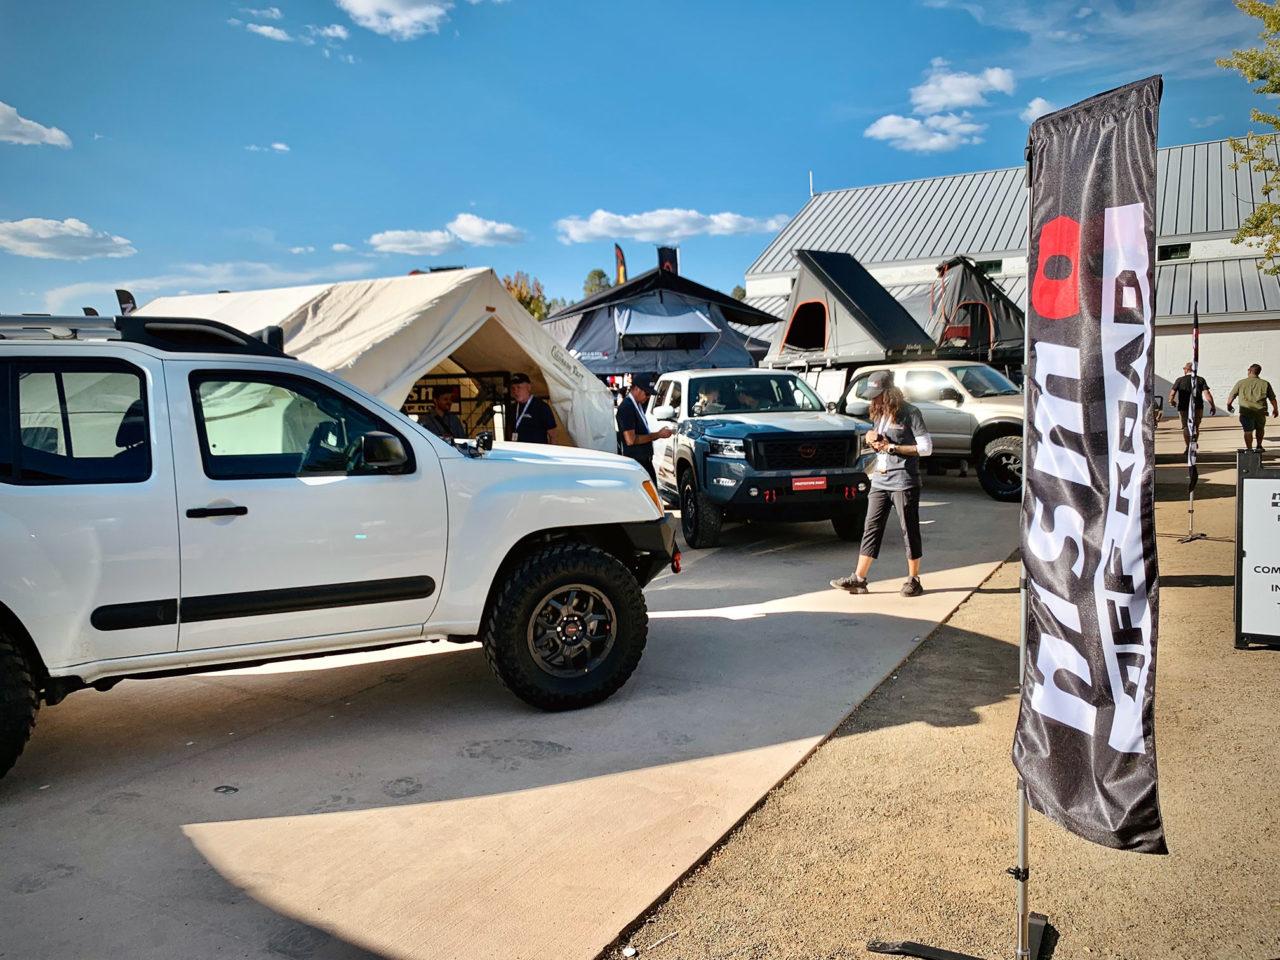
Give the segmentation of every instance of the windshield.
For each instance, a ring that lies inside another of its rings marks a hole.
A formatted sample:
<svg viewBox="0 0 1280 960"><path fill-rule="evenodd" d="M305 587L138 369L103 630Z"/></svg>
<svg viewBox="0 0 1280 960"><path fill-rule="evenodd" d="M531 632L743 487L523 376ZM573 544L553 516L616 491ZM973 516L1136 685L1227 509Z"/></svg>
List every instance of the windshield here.
<svg viewBox="0 0 1280 960"><path fill-rule="evenodd" d="M975 398L999 395L1015 395L1020 393L1019 388L994 368L979 364L950 367L951 372L957 377L964 388Z"/></svg>
<svg viewBox="0 0 1280 960"><path fill-rule="evenodd" d="M690 381L691 412L693 416L704 416L761 412L825 411L825 406L809 386L793 374L778 373L769 375L726 375L697 378Z"/></svg>

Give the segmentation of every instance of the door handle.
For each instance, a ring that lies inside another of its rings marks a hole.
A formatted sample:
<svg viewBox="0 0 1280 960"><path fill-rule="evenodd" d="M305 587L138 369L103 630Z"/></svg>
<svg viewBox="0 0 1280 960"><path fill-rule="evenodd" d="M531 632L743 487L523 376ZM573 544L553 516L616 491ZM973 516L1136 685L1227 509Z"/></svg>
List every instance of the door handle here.
<svg viewBox="0 0 1280 960"><path fill-rule="evenodd" d="M247 515L249 509L245 506L227 506L225 507L205 507L191 508L186 511L187 518L206 518L228 516L240 516Z"/></svg>

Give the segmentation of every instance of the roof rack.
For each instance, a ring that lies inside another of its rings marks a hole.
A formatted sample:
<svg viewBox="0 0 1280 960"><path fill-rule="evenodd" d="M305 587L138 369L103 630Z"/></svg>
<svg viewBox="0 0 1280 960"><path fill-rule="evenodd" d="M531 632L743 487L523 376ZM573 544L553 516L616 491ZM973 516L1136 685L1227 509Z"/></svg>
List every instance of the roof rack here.
<svg viewBox="0 0 1280 960"><path fill-rule="evenodd" d="M0 315L0 339L45 340L116 340L142 344L170 352L242 353L271 356L287 356L283 350L283 332L279 326L270 326L254 334L248 334L220 322L202 319L125 316L102 317L29 315Z"/></svg>

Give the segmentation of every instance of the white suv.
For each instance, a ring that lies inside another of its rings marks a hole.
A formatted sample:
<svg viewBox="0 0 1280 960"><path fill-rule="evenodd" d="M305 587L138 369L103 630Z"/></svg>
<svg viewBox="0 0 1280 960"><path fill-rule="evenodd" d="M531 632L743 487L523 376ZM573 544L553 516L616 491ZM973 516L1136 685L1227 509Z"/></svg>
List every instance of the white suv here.
<svg viewBox="0 0 1280 960"><path fill-rule="evenodd" d="M90 685L103 691L122 679L190 672L277 659L377 648L423 640L482 641L493 670L515 695L544 710L575 708L604 700L623 684L639 663L648 632L642 588L666 564L678 565L672 526L643 470L626 458L582 449L526 445L454 447L341 379L283 355L276 337L256 338L207 320L0 317L0 776L9 769L26 744L39 703L56 704L70 692Z"/></svg>

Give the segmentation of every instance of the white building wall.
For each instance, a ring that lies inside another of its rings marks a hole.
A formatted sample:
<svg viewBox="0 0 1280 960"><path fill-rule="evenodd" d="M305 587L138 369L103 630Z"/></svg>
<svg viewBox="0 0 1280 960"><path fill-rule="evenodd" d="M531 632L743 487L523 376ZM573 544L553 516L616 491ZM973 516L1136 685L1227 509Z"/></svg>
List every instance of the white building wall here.
<svg viewBox="0 0 1280 960"><path fill-rule="evenodd" d="M1226 416L1226 400L1232 386L1246 375L1247 367L1253 363L1262 364L1262 376L1275 384L1280 384L1280 323L1262 320L1219 323L1202 323L1200 330L1200 360L1199 373L1206 381L1217 404L1219 416ZM1157 396L1162 392L1167 401L1171 382L1182 375L1182 366L1191 360L1192 352L1191 326L1187 324L1157 327L1155 343L1155 367Z"/></svg>

